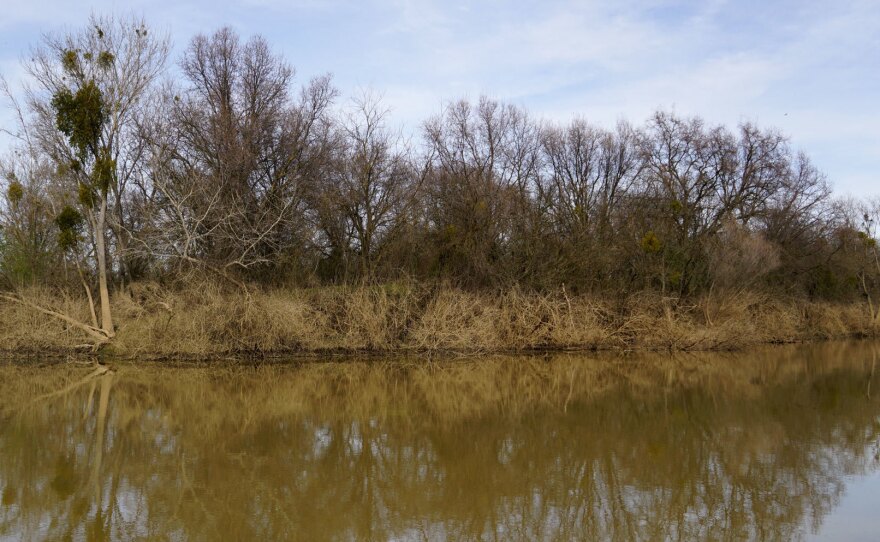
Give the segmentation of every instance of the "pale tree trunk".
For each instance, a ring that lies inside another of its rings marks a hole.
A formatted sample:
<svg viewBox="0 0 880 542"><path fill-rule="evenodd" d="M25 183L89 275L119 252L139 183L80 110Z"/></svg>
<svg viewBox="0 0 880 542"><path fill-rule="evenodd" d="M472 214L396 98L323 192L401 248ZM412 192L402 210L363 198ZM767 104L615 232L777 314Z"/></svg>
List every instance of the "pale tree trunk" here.
<svg viewBox="0 0 880 542"><path fill-rule="evenodd" d="M875 322L876 315L873 303L871 296L870 291L867 286L865 278L865 273L861 273L859 276L861 283L862 289L867 299L871 320Z"/></svg>
<svg viewBox="0 0 880 542"><path fill-rule="evenodd" d="M117 186L113 192L115 202L116 216L115 221L118 223L112 228L117 242L115 257L119 266L119 284L122 289L131 279L129 266L126 260L126 255L128 247L128 231L124 222L124 217L122 197L123 187Z"/></svg>
<svg viewBox="0 0 880 542"><path fill-rule="evenodd" d="M97 430L91 479L96 497L97 507L101 508L101 492L102 486L100 478L100 473L103 456L104 439L106 430L107 420L107 413L113 377L113 371L107 371L100 378L100 389L99 404L96 425Z"/></svg>
<svg viewBox="0 0 880 542"><path fill-rule="evenodd" d="M83 286L86 293L89 306L92 327L99 328L98 321L91 289L86 280L78 259L76 261L76 267Z"/></svg>
<svg viewBox="0 0 880 542"><path fill-rule="evenodd" d="M105 225L107 205L106 194L101 199L100 209L95 221L95 232L97 265L101 311L101 329L110 337L114 336L114 328L111 311L108 285L107 280L107 269L105 239L106 234Z"/></svg>

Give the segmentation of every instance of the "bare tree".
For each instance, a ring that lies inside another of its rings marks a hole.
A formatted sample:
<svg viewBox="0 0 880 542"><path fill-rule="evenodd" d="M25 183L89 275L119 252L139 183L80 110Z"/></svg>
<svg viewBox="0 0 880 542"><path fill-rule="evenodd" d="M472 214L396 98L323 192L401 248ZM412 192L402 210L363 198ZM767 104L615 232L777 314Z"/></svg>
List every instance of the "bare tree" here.
<svg viewBox="0 0 880 542"><path fill-rule="evenodd" d="M100 342L114 336L111 285L206 270L247 292L250 285L358 279L378 281L409 272L422 279L449 279L464 287L484 288L515 285L533 289L627 293L634 288L657 289L676 298L771 286L782 291L840 299L867 295L872 306L880 283L874 239L875 210L833 200L828 179L779 132L746 123L732 129L698 119L659 111L641 128L624 123L606 130L580 119L557 125L538 121L521 108L487 98L451 102L424 124L415 146L392 127L390 111L371 94L356 97L349 107L334 107L337 93L326 76L298 87L292 65L259 36L242 40L230 27L193 38L179 59L179 70L158 86L168 52L167 38L154 36L138 18L93 17L85 30L47 37L24 64L31 78L17 112L16 149L22 154L2 164L4 198L0 198L0 262L11 291L24 282L11 263L35 270L58 264L78 272L62 284L84 289L94 316L78 326ZM27 304L21 289L5 297Z"/></svg>
<svg viewBox="0 0 880 542"><path fill-rule="evenodd" d="M493 263L502 259L513 232L512 220L520 203L528 199L533 192L538 166L538 146L537 127L522 109L484 98L474 105L462 100L448 105L442 116L431 119L425 125L425 138L432 155L429 174L432 222L441 245L441 267L455 267L482 283L498 269Z"/></svg>
<svg viewBox="0 0 880 542"><path fill-rule="evenodd" d="M338 129L339 134L333 169L318 187L320 194L316 200L326 237L337 251L353 251L358 257L360 276L365 279L372 278L376 265L381 258L386 243L400 228L409 208L413 205L423 174L411 161L409 151L400 133L389 130L385 122L388 112L375 96L366 93L352 101L352 108ZM348 243L343 246L335 246L339 243Z"/></svg>
<svg viewBox="0 0 880 542"><path fill-rule="evenodd" d="M872 322L880 325L880 310L874 306L874 298L877 288L880 283L880 252L877 245L880 232L880 199L874 198L859 202L854 209L858 215L856 242L859 255L856 274L862 294L867 301Z"/></svg>
<svg viewBox="0 0 880 542"><path fill-rule="evenodd" d="M571 275L582 275L585 268L596 267L610 256L614 235L618 227L616 218L623 215L623 201L634 189L642 170L638 144L638 133L628 124L620 122L614 132L592 126L583 120L575 120L566 126L548 125L541 130L541 151L542 163L537 196L555 237L564 244L566 256L561 264L571 268L566 272Z"/></svg>
<svg viewBox="0 0 880 542"><path fill-rule="evenodd" d="M731 217L743 224L766 217L767 203L781 190L789 162L789 150L785 138L773 131L763 132L748 124L740 126L739 138L721 126L708 128L700 118L684 119L660 111L651 120L642 143L647 175L645 179L647 195L667 210L665 218L671 237L667 246L675 247L679 261L679 288L682 293L693 286L692 282L702 271L705 241L719 232L725 220Z"/></svg>
<svg viewBox="0 0 880 542"><path fill-rule="evenodd" d="M52 207L52 200L49 193L52 167L48 162L21 150L5 160L0 160L0 180L6 180L5 184L0 184L6 202L0 204L0 244L4 248L0 252L0 272L9 284L15 287L37 284L46 281L54 264L58 263L55 248L55 227L51 218L55 216Z"/></svg>
<svg viewBox="0 0 880 542"><path fill-rule="evenodd" d="M148 143L152 177L142 191L151 222L138 236L139 250L163 261L175 260L206 267L237 284L244 285L233 275L277 268L285 256L310 238L306 193L327 160L331 127L326 111L336 95L328 77L317 78L301 90L298 101L291 96L293 69L280 57L272 54L263 38L253 37L244 45L231 29L225 27L211 36L196 36L180 61L188 85L183 88L167 88L160 106L167 114L142 124L142 136Z"/></svg>

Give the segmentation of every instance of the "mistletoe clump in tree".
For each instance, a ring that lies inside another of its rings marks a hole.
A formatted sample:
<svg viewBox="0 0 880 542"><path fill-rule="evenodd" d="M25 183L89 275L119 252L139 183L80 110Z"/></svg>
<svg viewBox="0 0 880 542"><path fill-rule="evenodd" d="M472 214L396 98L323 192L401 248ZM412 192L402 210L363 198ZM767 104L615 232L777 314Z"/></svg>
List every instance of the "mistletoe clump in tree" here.
<svg viewBox="0 0 880 542"><path fill-rule="evenodd" d="M47 35L24 64L28 79L24 89L26 109L15 104L20 122L18 136L23 154L49 166L42 174L58 234L59 247L65 256L73 260L88 295L92 316L92 324L75 323L103 344L115 334L110 302L110 282L116 278L121 283L131 277L127 257L132 221L130 207L132 186L136 179L146 179L144 143L138 128L153 111L146 106L157 79L163 71L169 48L168 37L155 36L140 19L127 17L92 16L87 27L58 35ZM71 322L70 317L28 301L22 293L3 297ZM100 307L100 322L91 292L96 285Z"/></svg>
<svg viewBox="0 0 880 542"><path fill-rule="evenodd" d="M100 328L109 337L113 337L114 329L110 306L107 273L106 229L109 189L116 180L116 165L112 155L111 142L104 137L104 127L108 120L107 108L101 91L93 75L97 71L105 71L112 68L114 57L109 51L101 51L96 58L92 53L81 54L75 50L65 50L62 56L62 65L71 87L64 87L54 93L51 104L55 113L57 129L65 136L70 147L70 171L78 183L79 203L84 209L94 235L96 264L101 311ZM75 237L71 237L72 228L63 228L70 221L59 215L60 239L69 248L73 247ZM66 206L68 214L76 211Z"/></svg>

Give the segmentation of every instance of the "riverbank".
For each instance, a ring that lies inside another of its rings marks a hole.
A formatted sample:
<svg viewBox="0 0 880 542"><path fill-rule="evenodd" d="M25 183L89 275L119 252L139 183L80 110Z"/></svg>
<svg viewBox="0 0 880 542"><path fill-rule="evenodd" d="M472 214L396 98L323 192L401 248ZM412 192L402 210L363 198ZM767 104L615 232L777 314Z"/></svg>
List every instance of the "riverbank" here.
<svg viewBox="0 0 880 542"><path fill-rule="evenodd" d="M753 292L708 296L684 301L644 291L619 299L567 295L564 291L546 294L525 293L517 290L494 293L473 293L452 288L397 285L232 292L207 283L198 290L173 291L151 284L136 284L112 298L117 327L116 336L100 350L105 355L124 358L153 359L183 358L206 359L226 356L325 355L336 353L455 353L470 354L545 350L674 351L736 350L762 344L802 342L878 335L878 327L864 303L845 304L776 297ZM0 351L16 354L64 355L84 351L88 336L58 319L35 311L27 306L5 303L0 312ZM22 294L32 302L87 323L90 318L85 300L34 289Z"/></svg>

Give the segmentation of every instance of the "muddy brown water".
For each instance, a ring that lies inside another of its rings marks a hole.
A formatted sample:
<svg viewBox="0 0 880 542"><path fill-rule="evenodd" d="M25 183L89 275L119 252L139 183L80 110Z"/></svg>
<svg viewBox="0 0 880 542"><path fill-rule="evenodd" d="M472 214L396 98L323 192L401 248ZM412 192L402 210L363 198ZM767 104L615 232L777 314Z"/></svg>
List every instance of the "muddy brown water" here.
<svg viewBox="0 0 880 542"><path fill-rule="evenodd" d="M232 365L118 364L102 375L79 363L0 362L0 540L646 540L765 539L880 540L880 388L880 343L858 342L770 348L734 354L606 356L556 355L534 358L491 357L455 361L377 360L298 364Z"/></svg>

